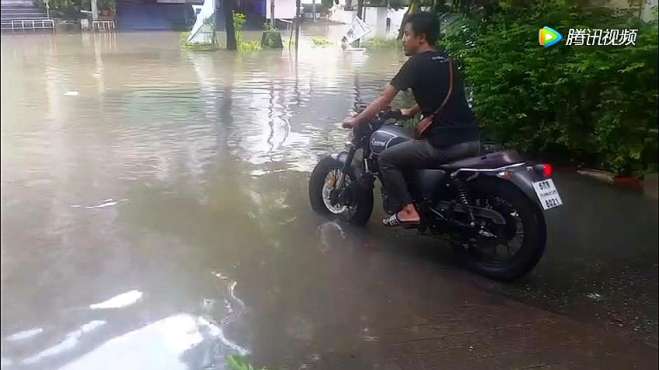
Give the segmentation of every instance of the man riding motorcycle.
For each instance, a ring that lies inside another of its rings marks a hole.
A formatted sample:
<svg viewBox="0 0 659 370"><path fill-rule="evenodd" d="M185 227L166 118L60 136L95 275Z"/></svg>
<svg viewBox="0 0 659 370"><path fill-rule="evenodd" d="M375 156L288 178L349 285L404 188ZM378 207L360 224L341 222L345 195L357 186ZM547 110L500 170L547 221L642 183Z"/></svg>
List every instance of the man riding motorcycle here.
<svg viewBox="0 0 659 370"><path fill-rule="evenodd" d="M478 126L465 98L464 86L447 54L436 50L434 46L438 38L439 26L437 18L426 12L420 12L407 18L404 30L403 45L406 56L411 57L387 86L382 94L357 116L347 119L343 123L343 127L356 129L362 124L370 122L379 112L388 107L399 91L411 88L417 104L412 108L400 110L405 117L412 117L421 112L424 118L417 127L417 140L411 140L386 149L379 157L379 166L385 187L392 197L398 201L401 206L399 211L382 220L385 226L416 225L420 223L420 215L415 207L405 181L402 170L406 168L430 168L465 157L478 154L480 147Z"/></svg>

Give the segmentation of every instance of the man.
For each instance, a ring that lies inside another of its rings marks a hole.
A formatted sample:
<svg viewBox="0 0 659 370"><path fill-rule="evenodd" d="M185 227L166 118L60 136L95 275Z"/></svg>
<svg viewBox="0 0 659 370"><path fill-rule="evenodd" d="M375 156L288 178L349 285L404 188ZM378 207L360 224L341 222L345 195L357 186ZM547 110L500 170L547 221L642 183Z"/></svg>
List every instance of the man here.
<svg viewBox="0 0 659 370"><path fill-rule="evenodd" d="M381 96L374 101L360 114L343 122L344 128L353 128L371 121L375 115L389 105L400 90L411 88L417 103L414 107L400 110L405 117L412 117L420 112L426 117L433 115L432 123L423 138L399 144L385 150L379 157L379 166L385 188L391 197L399 201L402 206L399 211L382 221L387 226L410 225L419 224L420 218L406 185L402 169L407 168L433 168L441 164L472 155L477 155L480 147L478 127L473 114L466 101L464 87L447 55L434 49L439 31L438 21L431 13L421 12L408 17L404 30L403 44L406 56L412 56L387 86ZM453 73L448 70L452 65ZM449 76L453 76L452 85Z"/></svg>

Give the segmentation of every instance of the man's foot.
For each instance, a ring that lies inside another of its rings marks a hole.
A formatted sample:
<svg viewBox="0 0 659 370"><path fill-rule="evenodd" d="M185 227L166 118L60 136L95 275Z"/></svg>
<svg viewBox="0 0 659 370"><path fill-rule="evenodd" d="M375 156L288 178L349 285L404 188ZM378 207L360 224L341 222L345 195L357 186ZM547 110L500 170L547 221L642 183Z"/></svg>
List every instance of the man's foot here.
<svg viewBox="0 0 659 370"><path fill-rule="evenodd" d="M390 227L402 225L416 225L420 224L420 217L413 204L409 204L404 206L402 210L395 214L387 218L383 219L383 224Z"/></svg>
<svg viewBox="0 0 659 370"><path fill-rule="evenodd" d="M420 222L420 216L417 211L414 205L415 204L406 204L398 213L398 217L401 221L406 222Z"/></svg>
<svg viewBox="0 0 659 370"><path fill-rule="evenodd" d="M411 220L412 221L405 220L401 220L399 217L399 213L390 216L383 219L382 221L384 226L390 227L403 226L415 226L420 224L420 220L415 220L417 221Z"/></svg>

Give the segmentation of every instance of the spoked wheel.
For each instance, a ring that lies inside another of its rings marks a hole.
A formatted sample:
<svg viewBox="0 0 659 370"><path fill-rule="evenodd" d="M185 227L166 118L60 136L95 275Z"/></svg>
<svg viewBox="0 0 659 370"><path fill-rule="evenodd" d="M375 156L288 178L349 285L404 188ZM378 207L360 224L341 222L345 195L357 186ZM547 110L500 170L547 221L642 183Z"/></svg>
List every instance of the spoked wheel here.
<svg viewBox="0 0 659 370"><path fill-rule="evenodd" d="M356 225L363 225L367 223L373 208L373 195L372 190L366 190L359 187L355 182L354 175L350 174L344 177L343 181L339 185L339 181L342 171L342 163L330 157L321 160L314 169L311 175L309 186L309 195L312 208L317 212L332 217L337 217Z"/></svg>
<svg viewBox="0 0 659 370"><path fill-rule="evenodd" d="M477 223L481 231L461 240L458 249L465 259L468 266L472 269L486 276L501 280L512 280L529 272L538 262L543 255L546 242L546 228L543 215L537 206L513 185L504 181L494 179L476 180L472 190L471 199L474 205L492 210L502 216L504 223L497 223L490 219L477 218Z"/></svg>
<svg viewBox="0 0 659 370"><path fill-rule="evenodd" d="M505 225L497 224L489 220L480 220L476 222L485 230L483 234L469 239L473 243L479 243L472 246L469 251L472 256L483 263L494 266L506 264L519 252L523 245L524 235L524 226L518 211L510 204L505 200L499 197L486 196L473 199L476 206L496 211L505 219Z"/></svg>
<svg viewBox="0 0 659 370"><path fill-rule="evenodd" d="M346 213L353 213L356 208L351 199L345 199L350 197L350 193L345 194L341 194L341 189L337 187L341 172L340 169L332 169L326 174L322 189L322 199L325 206L333 215L340 215ZM343 189L351 187L352 182L349 176L344 179L344 184Z"/></svg>

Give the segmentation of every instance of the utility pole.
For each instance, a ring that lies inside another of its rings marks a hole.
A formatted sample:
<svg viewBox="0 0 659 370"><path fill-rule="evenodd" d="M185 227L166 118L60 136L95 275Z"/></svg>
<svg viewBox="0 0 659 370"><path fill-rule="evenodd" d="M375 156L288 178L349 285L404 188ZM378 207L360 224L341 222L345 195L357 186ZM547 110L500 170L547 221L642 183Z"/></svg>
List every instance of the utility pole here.
<svg viewBox="0 0 659 370"><path fill-rule="evenodd" d="M363 20L363 5L364 1L362 0L358 0L357 11L357 18ZM359 39L355 42L357 47L360 47L360 39Z"/></svg>
<svg viewBox="0 0 659 370"><path fill-rule="evenodd" d="M91 4L92 20L97 20L98 18L98 13L97 0L91 0Z"/></svg>
<svg viewBox="0 0 659 370"><path fill-rule="evenodd" d="M364 19L363 14L364 8L363 10L364 1L362 0L358 0L357 13L357 17L362 20Z"/></svg>
<svg viewBox="0 0 659 370"><path fill-rule="evenodd" d="M313 18L313 22L316 22L316 0L312 0L312 8Z"/></svg>
<svg viewBox="0 0 659 370"><path fill-rule="evenodd" d="M295 32L295 45L296 55L297 55L299 44L299 38L300 20L300 16L301 0L296 0L296 11Z"/></svg>
<svg viewBox="0 0 659 370"><path fill-rule="evenodd" d="M270 0L270 4L271 20L271 27L274 31L275 27L275 0Z"/></svg>
<svg viewBox="0 0 659 370"><path fill-rule="evenodd" d="M390 31L391 20L390 13L391 8L390 5L390 0L387 0L386 15L385 35L385 39L387 37Z"/></svg>

